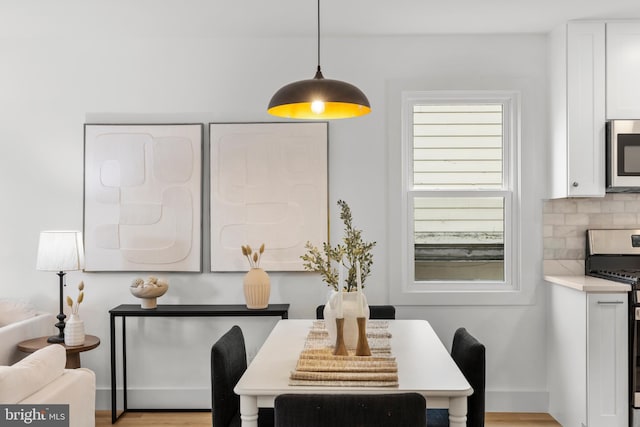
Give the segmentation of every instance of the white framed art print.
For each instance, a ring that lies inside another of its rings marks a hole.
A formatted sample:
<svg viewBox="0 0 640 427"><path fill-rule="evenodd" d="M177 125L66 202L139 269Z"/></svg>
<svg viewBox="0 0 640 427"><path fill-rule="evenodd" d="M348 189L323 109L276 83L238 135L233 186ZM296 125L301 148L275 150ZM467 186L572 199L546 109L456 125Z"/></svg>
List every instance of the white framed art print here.
<svg viewBox="0 0 640 427"><path fill-rule="evenodd" d="M202 170L203 124L85 124L84 210L85 271L161 271L202 272L202 267Z"/></svg>
<svg viewBox="0 0 640 427"><path fill-rule="evenodd" d="M246 271L248 267L246 258L242 256L241 246L247 244L256 249L264 243L266 247L259 266L268 271L304 271L301 257L306 251L304 247L307 241L319 247L328 238L328 122L306 122L302 123L210 123L210 203L211 245L211 271Z"/></svg>

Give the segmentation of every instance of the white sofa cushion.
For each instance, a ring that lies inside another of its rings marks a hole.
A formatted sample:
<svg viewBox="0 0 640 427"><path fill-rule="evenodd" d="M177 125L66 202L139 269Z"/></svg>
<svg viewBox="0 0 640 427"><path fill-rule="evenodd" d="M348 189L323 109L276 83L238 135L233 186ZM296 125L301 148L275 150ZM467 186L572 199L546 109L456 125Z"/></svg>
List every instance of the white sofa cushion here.
<svg viewBox="0 0 640 427"><path fill-rule="evenodd" d="M25 302L6 299L0 299L0 327L32 317L35 317L38 313L35 309Z"/></svg>
<svg viewBox="0 0 640 427"><path fill-rule="evenodd" d="M37 351L11 366L0 366L0 403L5 404L12 404L17 403L45 386L63 374L66 361L66 351L64 347L58 344L52 344Z"/></svg>

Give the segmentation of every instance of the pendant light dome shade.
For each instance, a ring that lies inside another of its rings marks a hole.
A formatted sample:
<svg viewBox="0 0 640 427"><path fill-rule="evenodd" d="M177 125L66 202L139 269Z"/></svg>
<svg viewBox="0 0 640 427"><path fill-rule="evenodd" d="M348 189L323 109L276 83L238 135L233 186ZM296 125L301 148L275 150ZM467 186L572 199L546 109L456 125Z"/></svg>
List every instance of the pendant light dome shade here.
<svg viewBox="0 0 640 427"><path fill-rule="evenodd" d="M368 99L360 89L348 83L337 80L325 79L322 74L320 64L320 0L317 0L317 70L313 79L297 81L284 86L274 94L268 106L268 113L274 116L297 119L333 119L352 118L368 114L371 110Z"/></svg>
<svg viewBox="0 0 640 427"><path fill-rule="evenodd" d="M274 94L268 106L268 113L280 117L299 119L331 119L352 118L368 114L371 110L369 102L365 95L359 88L346 82L324 78L319 67L314 78L295 82L285 85Z"/></svg>

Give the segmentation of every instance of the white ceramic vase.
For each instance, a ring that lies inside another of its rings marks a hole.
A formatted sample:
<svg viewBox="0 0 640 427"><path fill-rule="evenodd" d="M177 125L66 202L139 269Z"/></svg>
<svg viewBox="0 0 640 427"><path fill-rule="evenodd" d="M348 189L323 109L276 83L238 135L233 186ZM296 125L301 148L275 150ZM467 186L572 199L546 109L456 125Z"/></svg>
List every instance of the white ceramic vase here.
<svg viewBox="0 0 640 427"><path fill-rule="evenodd" d="M270 279L267 273L262 268L251 268L244 277L243 283L243 287L247 308L252 309L266 309L269 303L270 291Z"/></svg>
<svg viewBox="0 0 640 427"><path fill-rule="evenodd" d="M64 333L64 342L66 346L79 346L84 344L85 338L84 321L80 318L78 314L71 314L70 318L66 322Z"/></svg>
<svg viewBox="0 0 640 427"><path fill-rule="evenodd" d="M358 328L356 320L359 314L358 303L358 292L342 292L342 305L344 321L343 332L345 346L349 349L356 349L358 338ZM339 296L338 292L333 291L324 308L324 316L326 328L328 332L331 345L335 344L337 335L336 326L336 312ZM362 312L365 319L369 320L369 308L364 292L362 296L363 307Z"/></svg>

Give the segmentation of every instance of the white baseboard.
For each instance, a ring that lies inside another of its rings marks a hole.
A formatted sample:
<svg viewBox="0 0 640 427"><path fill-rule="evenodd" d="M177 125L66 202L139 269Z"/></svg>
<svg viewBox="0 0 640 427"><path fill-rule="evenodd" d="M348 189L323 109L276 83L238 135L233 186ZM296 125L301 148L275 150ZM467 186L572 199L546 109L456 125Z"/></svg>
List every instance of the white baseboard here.
<svg viewBox="0 0 640 427"><path fill-rule="evenodd" d="M210 389L194 388L170 389L128 389L128 408L160 409L165 408L206 409L211 407ZM548 391L496 391L486 391L486 412L548 412ZM111 410L111 398L110 389L97 389L96 404L96 410ZM122 393L119 389L117 407L122 409Z"/></svg>
<svg viewBox="0 0 640 427"><path fill-rule="evenodd" d="M549 393L545 391L491 391L487 390L485 393L485 402L486 412L524 412L547 413L549 406Z"/></svg>
<svg viewBox="0 0 640 427"><path fill-rule="evenodd" d="M128 388L127 392L128 396L128 409L211 409L211 392L209 388L187 388L155 389L138 389ZM96 410L111 410L111 390L108 388L102 388L96 390ZM123 407L122 390L118 390L117 399L117 407L120 411Z"/></svg>

